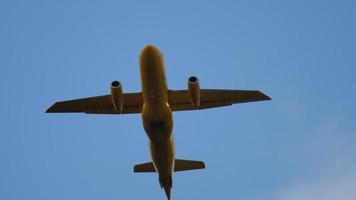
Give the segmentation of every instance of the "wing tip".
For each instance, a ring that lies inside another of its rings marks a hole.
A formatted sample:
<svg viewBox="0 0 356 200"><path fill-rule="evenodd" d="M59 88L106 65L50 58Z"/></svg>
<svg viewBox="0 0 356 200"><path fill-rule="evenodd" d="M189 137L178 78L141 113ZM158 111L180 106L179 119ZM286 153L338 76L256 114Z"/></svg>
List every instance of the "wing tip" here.
<svg viewBox="0 0 356 200"><path fill-rule="evenodd" d="M139 165L135 165L133 169L134 173L136 173L140 172L138 166Z"/></svg>
<svg viewBox="0 0 356 200"><path fill-rule="evenodd" d="M272 100L272 98L270 96L266 95L265 96L265 100Z"/></svg>
<svg viewBox="0 0 356 200"><path fill-rule="evenodd" d="M48 108L45 112L46 113L53 113L54 111L53 106L54 108L54 104Z"/></svg>
<svg viewBox="0 0 356 200"><path fill-rule="evenodd" d="M260 99L263 101L268 101L273 99L269 96L260 91L259 92L262 98Z"/></svg>

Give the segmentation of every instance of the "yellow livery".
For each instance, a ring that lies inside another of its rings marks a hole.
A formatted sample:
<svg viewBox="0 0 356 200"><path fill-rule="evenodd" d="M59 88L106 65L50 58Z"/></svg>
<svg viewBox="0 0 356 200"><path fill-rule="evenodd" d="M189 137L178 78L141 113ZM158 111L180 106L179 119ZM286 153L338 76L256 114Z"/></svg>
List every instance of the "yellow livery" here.
<svg viewBox="0 0 356 200"><path fill-rule="evenodd" d="M149 139L149 143L152 162L140 164L134 166L134 172L154 172L158 173L160 186L164 189L168 199L170 200L172 184L172 172L200 169L206 168L204 162L199 161L176 159L172 133L173 125L173 117L172 112L177 111L205 109L233 105L231 104L268 100L272 99L258 90L232 90L210 89L200 89L198 77L193 76L189 77L186 90L168 90L166 80L164 62L162 55L158 49L152 45L148 45L143 48L140 57L140 67L142 88L142 92L132 93L123 93L121 83L117 81L111 82L110 94L106 95L58 102L54 103L47 111L47 113L62 113L73 112L93 114L124 114L141 113L143 125L145 131Z"/></svg>

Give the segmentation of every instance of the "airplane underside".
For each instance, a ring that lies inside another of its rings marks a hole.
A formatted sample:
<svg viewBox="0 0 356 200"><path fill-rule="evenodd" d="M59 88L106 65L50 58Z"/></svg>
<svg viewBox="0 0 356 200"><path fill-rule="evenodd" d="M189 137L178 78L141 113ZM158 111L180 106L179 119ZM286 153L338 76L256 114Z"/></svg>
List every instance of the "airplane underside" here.
<svg viewBox="0 0 356 200"><path fill-rule="evenodd" d="M258 90L240 90L218 89L200 89L199 81L197 77L193 76L189 77L187 90L169 90L166 81L163 57L159 50L155 47L151 45L147 45L142 51L140 57L140 68L142 88L142 92L130 93L123 93L122 86L119 81L112 81L110 89L110 95L105 95L64 101L56 102L45 112L50 113L75 113L98 114L141 114L144 129L149 139L149 143L152 162L138 164L134 166L134 172L141 173L151 172L157 173L160 185L164 190L169 200L171 196L172 180L172 174L175 172L202 169L206 168L204 162L200 161L176 159L175 156L174 141L172 133L173 127L173 117L172 112L182 111L207 109L228 106L238 103L243 103L268 100L272 99Z"/></svg>

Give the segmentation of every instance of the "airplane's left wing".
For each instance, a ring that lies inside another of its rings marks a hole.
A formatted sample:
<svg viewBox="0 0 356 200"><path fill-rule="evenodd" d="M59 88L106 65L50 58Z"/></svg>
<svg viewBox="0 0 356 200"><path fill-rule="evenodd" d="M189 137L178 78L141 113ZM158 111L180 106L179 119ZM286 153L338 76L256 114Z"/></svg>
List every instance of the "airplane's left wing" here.
<svg viewBox="0 0 356 200"><path fill-rule="evenodd" d="M73 112L76 113L99 114L122 114L141 113L143 102L141 93L123 93L123 99L124 105L121 113L117 112L114 107L113 103L111 99L111 95L107 95L91 97L87 98L56 102L45 112L50 113L69 113Z"/></svg>

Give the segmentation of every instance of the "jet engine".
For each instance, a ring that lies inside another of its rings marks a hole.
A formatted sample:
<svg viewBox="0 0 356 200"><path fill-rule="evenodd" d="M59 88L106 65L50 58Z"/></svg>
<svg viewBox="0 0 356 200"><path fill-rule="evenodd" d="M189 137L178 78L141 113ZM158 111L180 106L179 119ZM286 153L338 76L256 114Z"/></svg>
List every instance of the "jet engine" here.
<svg viewBox="0 0 356 200"><path fill-rule="evenodd" d="M111 98L115 111L121 113L123 108L124 100L123 98L124 96L122 92L121 82L114 80L111 84Z"/></svg>
<svg viewBox="0 0 356 200"><path fill-rule="evenodd" d="M195 76L190 76L188 80L188 91L192 104L196 110L197 108L198 110L200 103L200 90L199 81L197 77Z"/></svg>

